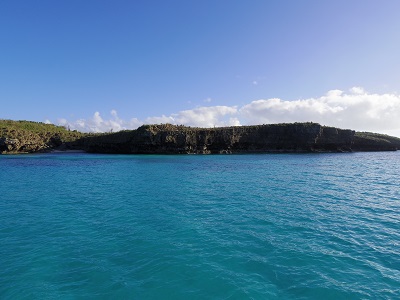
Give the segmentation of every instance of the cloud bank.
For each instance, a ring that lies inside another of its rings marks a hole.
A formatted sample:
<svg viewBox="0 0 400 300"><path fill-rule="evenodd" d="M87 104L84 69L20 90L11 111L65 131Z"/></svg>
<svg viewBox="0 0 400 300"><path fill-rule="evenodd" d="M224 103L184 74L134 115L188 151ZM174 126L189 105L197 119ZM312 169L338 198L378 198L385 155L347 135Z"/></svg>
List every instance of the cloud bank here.
<svg viewBox="0 0 400 300"><path fill-rule="evenodd" d="M323 125L352 129L360 131L369 131L385 133L393 135L400 136L400 94L375 94L366 92L363 88L355 87L346 92L339 90L331 90L321 97L295 100L284 100L277 98L255 100L241 107L233 106L205 106L177 112L168 116L163 115L151 117L141 120L134 118L127 120L120 119L116 111L112 110L108 119L104 119L97 111L91 118L72 121L60 118L56 123L81 131L90 132L100 132L117 131L127 129L134 129L143 124L166 123L203 127L210 127L248 125L291 122L317 122Z"/></svg>

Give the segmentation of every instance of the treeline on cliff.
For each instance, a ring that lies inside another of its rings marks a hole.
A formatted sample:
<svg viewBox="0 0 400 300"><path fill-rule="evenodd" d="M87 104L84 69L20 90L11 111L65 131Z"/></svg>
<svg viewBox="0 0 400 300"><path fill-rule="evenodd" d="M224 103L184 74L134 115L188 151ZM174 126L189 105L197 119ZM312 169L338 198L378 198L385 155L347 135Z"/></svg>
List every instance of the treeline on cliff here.
<svg viewBox="0 0 400 300"><path fill-rule="evenodd" d="M92 134L71 131L64 127L35 122L23 121L0 120L0 153L30 153L56 150L81 150L94 153L155 154L202 154L235 153L295 152L340 152L363 151L392 151L400 149L400 139L386 135L366 132L356 132L352 130L330 127L311 122L303 123L297 123L209 128L202 128L168 124L150 125L144 125L135 130L127 130L114 133Z"/></svg>

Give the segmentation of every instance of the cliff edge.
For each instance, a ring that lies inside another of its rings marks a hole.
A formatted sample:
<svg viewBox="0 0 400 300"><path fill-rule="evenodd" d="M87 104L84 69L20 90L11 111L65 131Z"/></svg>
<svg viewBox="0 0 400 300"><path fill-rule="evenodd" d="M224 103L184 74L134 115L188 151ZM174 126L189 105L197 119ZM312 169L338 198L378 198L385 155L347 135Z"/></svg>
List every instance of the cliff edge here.
<svg viewBox="0 0 400 300"><path fill-rule="evenodd" d="M236 153L288 152L340 152L363 151L387 151L400 149L400 139L392 137L385 139L376 136L373 141L368 133L361 135L352 130L323 126L316 123L294 123L290 124L280 124L210 128L195 128L168 124L154 125L144 125L133 131L123 131L116 133L96 136L85 139L85 151L97 153L154 154L203 154Z"/></svg>
<svg viewBox="0 0 400 300"><path fill-rule="evenodd" d="M394 151L400 149L400 138L379 134L364 132L356 132L352 130L323 126L313 122L303 123L277 124L212 128L201 128L167 124L153 125L144 125L135 130L120 131L115 133L95 134L87 134L68 130L64 127L41 123L24 121L0 120L0 154L45 152L55 150L82 150L93 153L140 154L205 154L240 153L295 152L340 152L363 151Z"/></svg>

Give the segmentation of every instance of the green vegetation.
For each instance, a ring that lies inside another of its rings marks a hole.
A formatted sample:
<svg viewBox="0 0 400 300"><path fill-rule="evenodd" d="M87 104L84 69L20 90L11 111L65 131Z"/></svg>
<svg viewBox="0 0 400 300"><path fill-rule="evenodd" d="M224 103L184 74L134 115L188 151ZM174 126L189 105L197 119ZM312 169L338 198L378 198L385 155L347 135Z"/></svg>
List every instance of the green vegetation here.
<svg viewBox="0 0 400 300"><path fill-rule="evenodd" d="M61 146L73 149L78 147L79 144L82 144L82 138L88 135L77 131L70 131L62 126L56 126L52 124L47 124L38 122L24 121L0 120L0 153L33 152L50 150Z"/></svg>
<svg viewBox="0 0 400 300"><path fill-rule="evenodd" d="M219 130L236 129L240 128L245 130L246 129L257 129L269 127L290 128L296 126L308 127L321 126L320 124L312 122L296 122L294 123L279 123L273 124L251 125L233 126L217 127L209 128L199 127L195 127L183 125L174 125L169 123L161 124L149 124L140 126L137 130L139 131L143 131L147 130L152 132L165 131L201 131L208 130L206 131Z"/></svg>
<svg viewBox="0 0 400 300"><path fill-rule="evenodd" d="M44 136L57 134L66 138L72 138L81 137L85 135L85 134L75 131L68 131L65 127L61 126L57 126L52 124L47 124L39 122L25 121L0 120L0 131L3 132L7 131L8 132L18 132L29 131L29 132Z"/></svg>
<svg viewBox="0 0 400 300"><path fill-rule="evenodd" d="M129 130L96 134L83 133L60 126L38 122L24 121L0 120L0 153L30 153L57 150L83 150L91 152L116 153L209 153L236 152L273 151L384 151L400 149L400 138L369 132L357 132L322 126L317 123L308 122L304 123L289 123L261 125L204 128L167 124L144 125L135 130Z"/></svg>
<svg viewBox="0 0 400 300"><path fill-rule="evenodd" d="M0 127L3 128L10 128L24 130L28 130L39 133L40 132L59 132L66 131L65 127L61 126L57 126L52 124L46 124L41 122L25 121L2 120L0 120L0 121Z"/></svg>
<svg viewBox="0 0 400 300"><path fill-rule="evenodd" d="M395 137L383 134L374 133L368 132L356 132L355 135L355 137L365 139L376 142L388 142L398 146L400 146L400 138Z"/></svg>

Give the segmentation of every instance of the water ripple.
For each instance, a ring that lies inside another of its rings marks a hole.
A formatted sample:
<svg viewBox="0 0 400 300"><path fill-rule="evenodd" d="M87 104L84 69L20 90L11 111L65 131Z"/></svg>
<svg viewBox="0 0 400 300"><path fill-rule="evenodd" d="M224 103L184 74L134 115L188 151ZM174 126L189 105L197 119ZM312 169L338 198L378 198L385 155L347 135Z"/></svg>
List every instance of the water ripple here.
<svg viewBox="0 0 400 300"><path fill-rule="evenodd" d="M400 156L397 152L389 153L199 156L127 156L70 154L14 156L0 157L0 179L1 185L0 214L0 299L167 299L395 299L400 293L400 227L399 223L400 197L398 175Z"/></svg>

